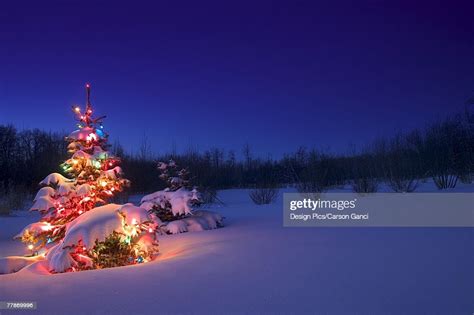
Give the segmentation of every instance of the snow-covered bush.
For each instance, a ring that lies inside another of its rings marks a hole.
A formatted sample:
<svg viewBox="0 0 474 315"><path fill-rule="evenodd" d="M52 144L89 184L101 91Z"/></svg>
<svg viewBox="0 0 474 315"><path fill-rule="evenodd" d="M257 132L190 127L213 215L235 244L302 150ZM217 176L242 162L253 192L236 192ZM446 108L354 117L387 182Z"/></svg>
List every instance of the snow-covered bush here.
<svg viewBox="0 0 474 315"><path fill-rule="evenodd" d="M167 163L161 162L158 163L158 169L161 173L160 178L166 181L170 187L147 195L142 198L140 207L146 209L158 219L162 223L161 230L170 234L174 234L191 231L198 231L217 228L223 224L221 216L212 212L206 211L199 211L193 212L193 207L202 204L202 200L200 194L195 188L191 190L189 189L188 172L184 169L177 171L177 164L172 160Z"/></svg>
<svg viewBox="0 0 474 315"><path fill-rule="evenodd" d="M207 230L211 229L215 229L223 226L223 217L219 214L214 212L203 210L193 211L193 214L182 219L169 222L164 222L162 229L167 233L172 234L176 234L186 232L193 232Z"/></svg>
<svg viewBox="0 0 474 315"><path fill-rule="evenodd" d="M119 205L113 203L95 208L68 224L62 241L52 247L47 253L46 257L52 272L60 272L113 267L140 263L151 259L158 251L158 244L156 238L156 228L161 222L157 221L145 209L137 207L131 204Z"/></svg>
<svg viewBox="0 0 474 315"><path fill-rule="evenodd" d="M157 168L160 173L159 178L166 182L169 190L174 191L184 187L185 188L189 188L189 173L187 169L183 168L179 169L175 161L171 159L168 163L164 162L158 162Z"/></svg>
<svg viewBox="0 0 474 315"><path fill-rule="evenodd" d="M169 213L173 217L182 217L191 213L192 209L193 203L200 201L198 192L195 190L190 191L184 188L181 188L175 191L165 190L158 191L143 197L141 201L142 206L151 210L157 214L159 218L163 220L160 216L162 212ZM169 221L168 219L163 221Z"/></svg>
<svg viewBox="0 0 474 315"><path fill-rule="evenodd" d="M152 212L162 221L171 221L181 219L187 215L191 214L192 207L201 203L201 198L199 192L195 189L190 190L189 187L188 173L186 169L182 169L178 170L176 163L172 160L167 163L163 162L159 162L157 167L160 172L160 178L168 183L168 187L167 188L145 196L141 200L141 206Z"/></svg>

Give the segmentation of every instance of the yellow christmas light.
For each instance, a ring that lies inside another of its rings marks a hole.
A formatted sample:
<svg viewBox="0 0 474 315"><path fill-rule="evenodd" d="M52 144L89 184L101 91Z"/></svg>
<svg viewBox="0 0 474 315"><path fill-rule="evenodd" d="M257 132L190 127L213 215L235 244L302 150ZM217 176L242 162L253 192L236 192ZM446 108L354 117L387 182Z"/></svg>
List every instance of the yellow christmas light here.
<svg viewBox="0 0 474 315"><path fill-rule="evenodd" d="M53 226L48 222L45 223L47 224L43 226L40 228L44 231L48 231L53 229Z"/></svg>

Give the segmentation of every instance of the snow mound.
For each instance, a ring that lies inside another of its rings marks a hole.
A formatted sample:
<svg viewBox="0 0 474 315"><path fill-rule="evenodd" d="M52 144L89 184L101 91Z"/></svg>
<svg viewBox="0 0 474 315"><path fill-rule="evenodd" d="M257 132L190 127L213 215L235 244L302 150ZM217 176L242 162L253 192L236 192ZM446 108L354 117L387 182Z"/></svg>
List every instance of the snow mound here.
<svg viewBox="0 0 474 315"><path fill-rule="evenodd" d="M148 202L144 202L139 206L142 208L147 210L147 211L151 210L154 206L155 204L151 202L146 201Z"/></svg>
<svg viewBox="0 0 474 315"><path fill-rule="evenodd" d="M40 183L40 185L45 185L47 186L59 184L69 182L71 182L71 180L58 173L51 173L43 179Z"/></svg>
<svg viewBox="0 0 474 315"><path fill-rule="evenodd" d="M41 197L52 197L55 195L55 191L52 187L48 187L42 187L37 193L34 199L34 201L36 201Z"/></svg>
<svg viewBox="0 0 474 315"><path fill-rule="evenodd" d="M126 224L129 225L134 225L152 221L151 217L145 209L136 206L131 203L127 203L119 208L118 211L120 214L124 215Z"/></svg>
<svg viewBox="0 0 474 315"><path fill-rule="evenodd" d="M76 195L80 197L87 195L91 190L91 186L88 184L82 184L76 188Z"/></svg>
<svg viewBox="0 0 474 315"><path fill-rule="evenodd" d="M96 241L102 242L115 231L122 234L127 234L124 224L134 227L143 223L149 223L153 222L152 216L144 209L129 203L124 205L112 204L97 207L85 213L66 225L66 232L63 240L59 243L50 249L46 256L49 263L50 270L57 272L63 272L77 264L76 260L71 257L70 253L73 248L79 244L87 249L93 248ZM141 236L140 244L145 247L146 252L151 249L155 243L151 232L148 237ZM87 256L78 256L77 260L89 265L93 264Z"/></svg>
<svg viewBox="0 0 474 315"><path fill-rule="evenodd" d="M194 215L197 216L203 217L208 223L211 229L215 229L215 228L223 226L223 217L218 213L210 211L204 210L199 210L194 212Z"/></svg>
<svg viewBox="0 0 474 315"><path fill-rule="evenodd" d="M100 241L104 241L106 237L115 231L120 232L122 229L121 218L118 213L118 209L122 206L115 204L109 204L95 208L85 213L77 218L66 226L66 234L62 243L62 247L73 246L82 241L83 246L90 248L94 246L96 240Z"/></svg>
<svg viewBox="0 0 474 315"><path fill-rule="evenodd" d="M182 219L187 225L188 232L191 232L202 231L210 229L209 225L207 221L207 220L202 217L194 216L190 217L189 217Z"/></svg>
<svg viewBox="0 0 474 315"><path fill-rule="evenodd" d="M177 234L185 232L192 232L208 230L217 228L223 226L223 219L221 215L217 213L209 211L204 210L195 211L192 215L182 219L173 221L167 223L163 228L167 233L172 234Z"/></svg>
<svg viewBox="0 0 474 315"><path fill-rule="evenodd" d="M69 134L68 138L75 140L86 140L89 135L94 132L93 128L88 127L84 127L84 128L77 130L76 130Z"/></svg>
<svg viewBox="0 0 474 315"><path fill-rule="evenodd" d="M175 234L183 233L188 231L186 222L182 220L176 220L170 222L166 225L165 229L168 233Z"/></svg>
<svg viewBox="0 0 474 315"><path fill-rule="evenodd" d="M74 183L68 183L64 182L59 184L57 189L57 193L62 196L66 196L73 192L75 188Z"/></svg>
<svg viewBox="0 0 474 315"><path fill-rule="evenodd" d="M50 249L47 254L46 257L48 261L50 270L58 272L63 272L68 269L77 265L76 261L72 258L68 250L65 250L62 246L61 242Z"/></svg>
<svg viewBox="0 0 474 315"><path fill-rule="evenodd" d="M44 257L42 256L25 257L21 256L12 256L8 257L0 258L0 274L7 274L16 272L33 263L40 260L44 260Z"/></svg>
<svg viewBox="0 0 474 315"><path fill-rule="evenodd" d="M171 210L174 215L191 214L192 209L191 206L191 202L197 198L195 192L188 190L184 188L179 189L174 191L161 190L145 196L141 199L141 203L149 203L165 208L166 203L169 203L171 206ZM147 208L149 205L147 204Z"/></svg>
<svg viewBox="0 0 474 315"><path fill-rule="evenodd" d="M46 211L50 209L55 207L54 201L51 197L47 196L43 196L36 199L33 205L30 209L30 211Z"/></svg>
<svg viewBox="0 0 474 315"><path fill-rule="evenodd" d="M31 234L36 236L42 233L42 232L50 230L54 228L50 223L46 222L36 222L30 224L24 228L23 229L20 233L13 237L16 238L21 238L27 231L30 235Z"/></svg>

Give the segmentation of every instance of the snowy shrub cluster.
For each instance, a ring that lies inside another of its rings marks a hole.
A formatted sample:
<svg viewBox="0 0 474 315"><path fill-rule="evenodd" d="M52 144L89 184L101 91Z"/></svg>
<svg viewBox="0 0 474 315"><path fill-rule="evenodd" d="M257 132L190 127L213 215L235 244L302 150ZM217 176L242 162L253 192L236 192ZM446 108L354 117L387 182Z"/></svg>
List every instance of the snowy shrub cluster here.
<svg viewBox="0 0 474 315"><path fill-rule="evenodd" d="M168 183L168 187L163 190L157 191L142 198L140 207L146 209L160 220L163 224L161 228L166 233L173 234L191 231L198 231L217 228L223 224L221 216L217 214L207 211L193 211L193 207L202 204L201 196L196 188L189 190L188 172L184 169L178 170L176 163L171 159L168 163L162 162L158 162L158 169L161 173L160 178Z"/></svg>
<svg viewBox="0 0 474 315"><path fill-rule="evenodd" d="M214 212L202 210L193 211L193 215L191 215L179 220L175 220L170 222L166 222L162 227L165 232L171 234L176 234L186 232L194 232L207 230L211 229L215 229L223 226L223 217L219 214Z"/></svg>
<svg viewBox="0 0 474 315"><path fill-rule="evenodd" d="M171 221L183 218L191 213L193 206L201 204L201 197L197 190L194 188L190 190L188 175L189 175L186 169L179 169L174 161L171 160L167 163L163 162L159 162L157 168L160 173L160 178L167 183L168 187L164 189L145 196L141 200L141 207L142 207L152 212L163 221Z"/></svg>

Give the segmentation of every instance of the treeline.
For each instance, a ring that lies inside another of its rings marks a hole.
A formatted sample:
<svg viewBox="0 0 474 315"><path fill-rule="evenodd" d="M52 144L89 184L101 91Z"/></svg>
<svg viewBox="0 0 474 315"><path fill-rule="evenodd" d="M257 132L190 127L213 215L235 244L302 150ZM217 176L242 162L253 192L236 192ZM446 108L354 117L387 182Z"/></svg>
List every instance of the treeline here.
<svg viewBox="0 0 474 315"><path fill-rule="evenodd" d="M396 192L409 192L415 190L419 179L432 177L439 189L453 188L459 180L466 182L471 182L474 171L474 116L467 112L430 125L426 128L414 130L410 132L375 141L360 152L344 156L333 156L313 150L309 151L302 148L292 155L285 157L281 162L284 169L289 170L291 182L296 184L300 191L322 191L329 187L349 183L353 184L353 190L357 192L372 192L377 190L378 183L384 181Z"/></svg>
<svg viewBox="0 0 474 315"><path fill-rule="evenodd" d="M222 189L239 187L262 188L276 187L284 185L292 185L305 192L320 192L332 187L350 183L357 192L376 192L379 183L385 181L394 191L407 192L415 190L419 179L432 177L440 189L454 187L458 181L471 182L474 171L474 115L466 112L432 124L423 129L416 129L411 132L398 134L390 138L379 139L360 151L344 155L336 155L302 147L278 160L255 158L249 146L245 146L242 151L243 159L237 161L235 151L226 152L217 148L200 153L192 149L183 154L168 154L150 158L151 153L146 154L146 150L135 156L125 156L124 168L135 185L134 190L146 191L163 185L155 174L156 160L175 160L180 166L187 167L193 177L194 184L201 187Z"/></svg>
<svg viewBox="0 0 474 315"><path fill-rule="evenodd" d="M59 172L59 163L67 158L67 144L64 139L64 135L56 133L46 132L37 129L31 130L26 130L19 132L12 125L4 126L0 125L0 192L8 193L13 190L23 189L28 190L37 188L38 182L48 174L54 172Z"/></svg>
<svg viewBox="0 0 474 315"><path fill-rule="evenodd" d="M192 183L204 189L220 189L240 187L264 188L272 188L284 185L294 185L301 191L313 192L324 191L329 187L351 183L356 191L376 191L378 182L385 181L396 191L410 191L416 189L417 179L429 177L433 177L441 189L455 186L458 180L470 182L474 171L474 116L467 112L430 125L426 128L384 139L377 140L363 150L344 155L336 155L312 149L302 148L277 160L256 158L248 145L242 149L242 159L237 159L235 151L225 151L217 148L201 152L191 149L181 154L173 153L154 156L146 145L136 154L126 153L118 142L109 149L122 158L122 166L126 175L132 182L130 193L153 191L164 187L164 183L159 179L155 162L173 159L180 166L189 169ZM35 191L39 182L47 174L60 171L59 164L67 158L67 150L64 135L36 130L17 131L13 126L0 126L0 191L4 194L14 190Z"/></svg>

